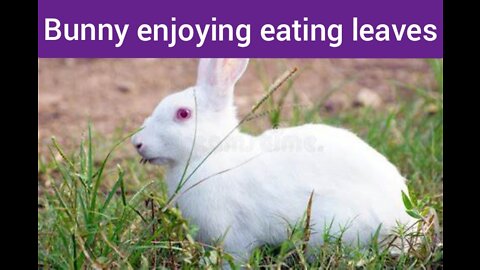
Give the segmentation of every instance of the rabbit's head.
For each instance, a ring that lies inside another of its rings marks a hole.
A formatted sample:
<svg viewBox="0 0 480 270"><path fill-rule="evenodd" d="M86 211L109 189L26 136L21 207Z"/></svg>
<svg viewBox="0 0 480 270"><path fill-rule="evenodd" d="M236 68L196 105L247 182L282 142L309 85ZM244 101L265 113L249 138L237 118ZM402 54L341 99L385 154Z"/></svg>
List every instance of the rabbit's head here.
<svg viewBox="0 0 480 270"><path fill-rule="evenodd" d="M196 137L193 155L202 154L207 151L233 128L237 125L236 109L233 103L233 92L235 84L244 72L248 63L248 59L201 59L199 63L197 80L196 85L168 96L159 103L152 114L144 122L141 130L132 137L132 143L143 158L151 163L173 165L177 163L186 161L191 151L196 129Z"/></svg>

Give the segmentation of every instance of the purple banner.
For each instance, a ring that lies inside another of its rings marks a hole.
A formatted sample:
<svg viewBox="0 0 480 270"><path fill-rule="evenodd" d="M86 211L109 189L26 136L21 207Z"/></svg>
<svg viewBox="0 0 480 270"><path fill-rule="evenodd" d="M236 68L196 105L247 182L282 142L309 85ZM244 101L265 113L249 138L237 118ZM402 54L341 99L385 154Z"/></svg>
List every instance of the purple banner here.
<svg viewBox="0 0 480 270"><path fill-rule="evenodd" d="M438 0L398 0L394 1L376 0L347 0L325 1L320 0L274 1L247 0L237 1L143 1L104 0L100 1L84 0L80 1L44 0L38 2L38 56L43 58L90 57L120 58L147 57L264 57L347 58L443 58L443 2Z"/></svg>

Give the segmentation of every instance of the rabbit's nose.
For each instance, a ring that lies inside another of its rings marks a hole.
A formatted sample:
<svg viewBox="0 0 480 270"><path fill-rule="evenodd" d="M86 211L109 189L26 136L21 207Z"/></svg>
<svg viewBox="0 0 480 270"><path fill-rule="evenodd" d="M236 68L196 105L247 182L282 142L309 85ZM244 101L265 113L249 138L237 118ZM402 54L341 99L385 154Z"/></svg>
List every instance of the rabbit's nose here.
<svg viewBox="0 0 480 270"><path fill-rule="evenodd" d="M138 143L134 143L134 145L137 150L140 150L143 145L141 142L136 142Z"/></svg>
<svg viewBox="0 0 480 270"><path fill-rule="evenodd" d="M132 143L134 146L138 151L142 148L143 144L139 138L137 137L139 136L136 136L132 137Z"/></svg>

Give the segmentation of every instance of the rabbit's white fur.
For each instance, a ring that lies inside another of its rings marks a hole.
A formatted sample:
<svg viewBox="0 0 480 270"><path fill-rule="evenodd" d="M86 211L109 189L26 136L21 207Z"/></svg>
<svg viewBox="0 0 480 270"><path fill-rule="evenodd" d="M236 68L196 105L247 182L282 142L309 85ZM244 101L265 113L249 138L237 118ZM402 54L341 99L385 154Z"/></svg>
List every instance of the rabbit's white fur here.
<svg viewBox="0 0 480 270"><path fill-rule="evenodd" d="M178 198L178 204L184 216L199 227L198 239L205 242L211 242L223 237L225 249L240 259L247 259L253 247L260 245L280 243L287 238L287 223L294 224L304 216L310 193L314 191L313 203L311 214L312 235L309 243L314 246L322 244L322 232L331 225L330 234L339 233L342 228L348 227L342 236L345 243L367 243L380 225L384 236L399 222L404 224L413 221L405 212L401 197L401 191L406 189L404 179L397 170L386 158L355 135L347 130L320 124L309 124L301 126L267 131L259 136L252 136L236 130L205 161L182 188L184 190L202 180L208 178ZM233 86L243 73L248 63L248 59L200 59L197 85L166 97L144 123L143 129L131 139L140 154L152 163L167 165L167 182L170 195L174 192L181 178L191 150L197 125L196 140L187 173L187 177L220 140L238 124L233 99ZM193 112L189 120L176 120L177 108L188 108Z"/></svg>

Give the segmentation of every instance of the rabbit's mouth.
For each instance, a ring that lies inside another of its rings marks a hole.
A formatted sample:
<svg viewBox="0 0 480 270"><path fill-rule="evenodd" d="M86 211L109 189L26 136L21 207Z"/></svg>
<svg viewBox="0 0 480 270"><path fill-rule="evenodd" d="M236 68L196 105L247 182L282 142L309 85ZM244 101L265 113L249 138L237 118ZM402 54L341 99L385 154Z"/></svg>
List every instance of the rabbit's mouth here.
<svg viewBox="0 0 480 270"><path fill-rule="evenodd" d="M168 161L167 159L159 157L155 157L157 158L141 158L139 162L141 163L139 164L144 164L148 163L153 164L157 164L159 165L167 163Z"/></svg>

